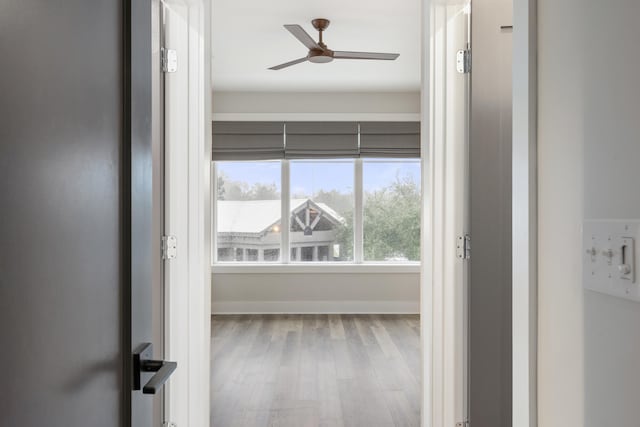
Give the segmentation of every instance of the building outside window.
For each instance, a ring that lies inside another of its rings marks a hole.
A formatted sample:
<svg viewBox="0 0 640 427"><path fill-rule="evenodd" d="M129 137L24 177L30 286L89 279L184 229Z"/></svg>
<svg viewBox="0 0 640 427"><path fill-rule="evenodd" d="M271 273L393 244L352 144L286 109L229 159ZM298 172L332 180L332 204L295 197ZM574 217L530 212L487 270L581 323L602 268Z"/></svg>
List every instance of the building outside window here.
<svg viewBox="0 0 640 427"><path fill-rule="evenodd" d="M218 162L216 166L217 172L215 192L217 227L217 261L222 262L276 262L280 259L281 187L281 167L279 161L250 162L233 162Z"/></svg>
<svg viewBox="0 0 640 427"><path fill-rule="evenodd" d="M290 224L290 245L294 252L291 261L353 261L354 181L354 159L342 160L290 160L290 185L292 213Z"/></svg>

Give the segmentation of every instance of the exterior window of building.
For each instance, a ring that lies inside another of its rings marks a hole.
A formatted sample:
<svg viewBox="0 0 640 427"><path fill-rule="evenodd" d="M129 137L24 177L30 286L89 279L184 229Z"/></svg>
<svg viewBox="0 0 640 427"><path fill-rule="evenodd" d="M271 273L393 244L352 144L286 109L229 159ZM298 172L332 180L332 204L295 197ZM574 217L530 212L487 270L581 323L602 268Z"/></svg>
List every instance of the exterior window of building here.
<svg viewBox="0 0 640 427"><path fill-rule="evenodd" d="M280 250L278 249L265 249L264 252L264 261L271 262L275 262L279 260L280 258Z"/></svg>
<svg viewBox="0 0 640 427"><path fill-rule="evenodd" d="M251 161L249 162L218 162L216 166L216 202L217 254L219 262L279 262L281 242L280 226L281 222L281 165L279 161Z"/></svg>
<svg viewBox="0 0 640 427"><path fill-rule="evenodd" d="M234 257L232 248L219 248L217 252L218 252L218 261L225 262L234 260Z"/></svg>
<svg viewBox="0 0 640 427"><path fill-rule="evenodd" d="M289 240L292 251L291 262L330 262L353 261L354 184L354 160L350 159L341 160L290 160L290 189L291 195L290 204L291 212ZM340 248L335 253L328 250L328 246Z"/></svg>
<svg viewBox="0 0 640 427"><path fill-rule="evenodd" d="M247 249L246 254L246 261L252 262L256 262L258 261L258 257L259 251L258 249Z"/></svg>
<svg viewBox="0 0 640 427"><path fill-rule="evenodd" d="M419 159L364 159L363 164L363 261L390 262L420 261L420 218L421 214L420 163Z"/></svg>

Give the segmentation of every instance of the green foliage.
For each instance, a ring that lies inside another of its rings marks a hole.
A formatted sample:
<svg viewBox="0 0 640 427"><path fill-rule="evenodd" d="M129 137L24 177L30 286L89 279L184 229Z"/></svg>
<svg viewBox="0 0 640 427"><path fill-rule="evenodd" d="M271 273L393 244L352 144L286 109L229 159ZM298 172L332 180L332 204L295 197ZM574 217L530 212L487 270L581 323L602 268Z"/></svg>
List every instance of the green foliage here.
<svg viewBox="0 0 640 427"><path fill-rule="evenodd" d="M218 193L218 200L244 201L257 200L275 200L280 198L280 194L275 183L267 184L255 183L250 187L246 182L240 181L235 181L227 179L223 174L219 174L217 187Z"/></svg>
<svg viewBox="0 0 640 427"><path fill-rule="evenodd" d="M337 228L336 231L336 243L340 245L340 256L338 260L344 261L353 260L353 251L354 243L353 239L354 235L353 220L353 210L349 210L341 214L345 220L344 225Z"/></svg>
<svg viewBox="0 0 640 427"><path fill-rule="evenodd" d="M223 174L219 174L217 178L217 196L218 200L225 200L226 190L225 191L225 186L226 180Z"/></svg>
<svg viewBox="0 0 640 427"><path fill-rule="evenodd" d="M331 208L343 216L352 215L352 213L354 202L354 195L351 193L342 193L335 189L329 191L319 190L312 198L315 202L324 203Z"/></svg>
<svg viewBox="0 0 640 427"><path fill-rule="evenodd" d="M421 196L418 184L409 178L398 178L389 186L373 192L365 193L364 198L363 226L364 230L364 259L379 261L391 259L405 259L415 261L420 260L420 204Z"/></svg>
<svg viewBox="0 0 640 427"><path fill-rule="evenodd" d="M280 198L280 194L275 183L270 184L266 184L255 183L249 190L246 196L248 197L247 200L272 200Z"/></svg>

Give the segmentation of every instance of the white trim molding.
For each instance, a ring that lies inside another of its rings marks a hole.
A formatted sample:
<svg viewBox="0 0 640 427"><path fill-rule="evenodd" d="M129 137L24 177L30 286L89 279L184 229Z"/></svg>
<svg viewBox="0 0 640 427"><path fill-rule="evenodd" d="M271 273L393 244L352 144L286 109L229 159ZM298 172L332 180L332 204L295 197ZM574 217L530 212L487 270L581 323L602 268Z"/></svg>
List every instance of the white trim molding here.
<svg viewBox="0 0 640 427"><path fill-rule="evenodd" d="M169 74L165 82L165 193L165 232L177 236L179 256L165 264L165 358L178 362L178 369L165 386L164 419L167 425L198 427L208 427L210 423L209 372L210 368L211 310L211 243L210 164L211 142L210 119L211 115L210 88L210 32L211 12L209 0L163 0L164 5L171 11L165 16L166 42L177 51L181 65L176 73Z"/></svg>
<svg viewBox="0 0 640 427"><path fill-rule="evenodd" d="M433 256L435 252L431 243L435 229L433 220L434 212L434 181L435 175L433 166L434 152L431 142L433 133L432 112L433 87L432 80L433 71L432 67L433 53L432 39L433 27L432 13L435 8L432 4L432 0L422 0L421 5L421 112L421 170L422 178L421 257L422 261L420 283L420 320L422 367L422 382L421 427L435 427L433 421L439 411L437 397L440 390L434 389L434 361L433 352L435 307L433 287L437 280L434 271Z"/></svg>
<svg viewBox="0 0 640 427"><path fill-rule="evenodd" d="M217 263L212 266L212 273L214 274L366 274L370 273L381 274L415 274L420 273L420 263L404 264L372 264L366 263L362 264L321 262L311 263L268 264L262 263Z"/></svg>
<svg viewBox="0 0 640 427"><path fill-rule="evenodd" d="M513 371L513 427L537 427L537 241L537 0L514 0L513 41L513 176L512 198L513 208L513 293L512 297Z"/></svg>
<svg viewBox="0 0 640 427"><path fill-rule="evenodd" d="M392 301L370 300L366 301L360 300L304 300L300 301L224 301L212 303L212 314L287 314L418 314L420 309L419 301Z"/></svg>
<svg viewBox="0 0 640 427"><path fill-rule="evenodd" d="M405 121L419 121L421 115L417 113L212 113L212 121L396 121L400 122Z"/></svg>
<svg viewBox="0 0 640 427"><path fill-rule="evenodd" d="M427 1L423 2L423 38L428 44L423 45L422 72L423 77L422 122L423 196L421 306L421 325L423 356L423 402L422 427L456 426L465 423L467 417L466 362L466 262L456 256L457 237L465 233L468 206L467 193L467 151L468 75L456 72L456 51L467 48L469 21L467 1Z"/></svg>

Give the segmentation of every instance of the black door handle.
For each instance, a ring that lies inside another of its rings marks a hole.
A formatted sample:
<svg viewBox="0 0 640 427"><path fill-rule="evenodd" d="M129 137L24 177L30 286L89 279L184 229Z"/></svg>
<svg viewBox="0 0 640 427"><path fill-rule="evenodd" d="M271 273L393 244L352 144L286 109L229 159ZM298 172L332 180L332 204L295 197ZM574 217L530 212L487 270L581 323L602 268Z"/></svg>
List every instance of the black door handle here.
<svg viewBox="0 0 640 427"><path fill-rule="evenodd" d="M146 384L142 388L143 394L156 394L162 387L177 367L178 363L160 360L153 360L153 348L151 343L143 343L133 355L133 390L140 390L142 381L142 372L156 372Z"/></svg>

